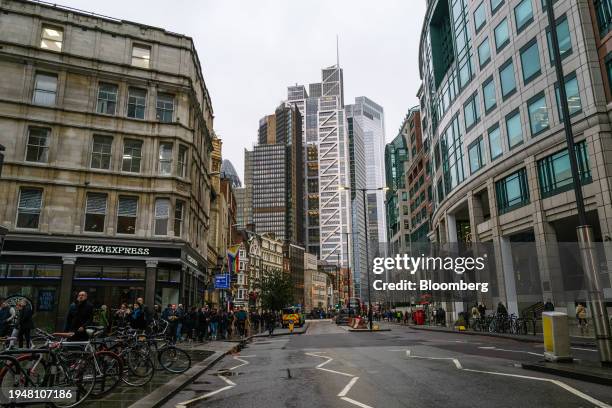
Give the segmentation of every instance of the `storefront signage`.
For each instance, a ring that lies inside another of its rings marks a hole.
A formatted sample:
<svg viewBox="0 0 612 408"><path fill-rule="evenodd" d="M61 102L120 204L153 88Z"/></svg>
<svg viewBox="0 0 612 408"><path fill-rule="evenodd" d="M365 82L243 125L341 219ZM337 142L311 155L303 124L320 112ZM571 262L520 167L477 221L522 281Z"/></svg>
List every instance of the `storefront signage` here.
<svg viewBox="0 0 612 408"><path fill-rule="evenodd" d="M215 275L215 285L214 285L216 289L229 289L230 285L230 275L228 274L217 274L219 275Z"/></svg>
<svg viewBox="0 0 612 408"><path fill-rule="evenodd" d="M187 261L192 264L196 266L197 268L198 264L198 263L196 259L191 256L187 254L186 257Z"/></svg>
<svg viewBox="0 0 612 408"><path fill-rule="evenodd" d="M99 245L86 245L76 244L74 251L76 253L99 254L106 254L129 255L150 255L150 248L134 247L117 246Z"/></svg>

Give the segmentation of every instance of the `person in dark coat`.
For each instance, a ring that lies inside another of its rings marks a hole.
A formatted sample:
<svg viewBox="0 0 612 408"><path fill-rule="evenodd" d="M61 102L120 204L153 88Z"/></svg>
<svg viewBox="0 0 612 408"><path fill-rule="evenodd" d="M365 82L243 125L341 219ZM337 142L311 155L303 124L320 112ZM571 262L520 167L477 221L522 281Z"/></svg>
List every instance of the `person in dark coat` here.
<svg viewBox="0 0 612 408"><path fill-rule="evenodd" d="M550 299L547 299L547 301L544 305L544 311L549 311L551 312L555 310L555 309L554 305Z"/></svg>
<svg viewBox="0 0 612 408"><path fill-rule="evenodd" d="M89 336L86 331L86 327L92 325L94 310L93 305L87 300L88 296L86 292L82 291L78 293L78 296L74 308L71 308L67 321L69 322L68 330L75 333L69 340L72 341L87 341Z"/></svg>
<svg viewBox="0 0 612 408"><path fill-rule="evenodd" d="M21 300L18 304L19 311L18 328L18 336L19 348L24 347L24 338L25 340L25 347L31 347L31 331L34 327L33 320L33 313L32 309L26 300Z"/></svg>

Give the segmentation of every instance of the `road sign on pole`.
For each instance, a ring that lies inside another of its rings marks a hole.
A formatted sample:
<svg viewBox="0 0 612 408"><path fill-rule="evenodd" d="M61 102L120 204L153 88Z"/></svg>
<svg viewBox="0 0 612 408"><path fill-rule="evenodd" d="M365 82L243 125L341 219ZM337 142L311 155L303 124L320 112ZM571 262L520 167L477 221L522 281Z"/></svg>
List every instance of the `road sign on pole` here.
<svg viewBox="0 0 612 408"><path fill-rule="evenodd" d="M214 285L216 289L229 289L230 287L230 275L228 274L217 274L219 275L215 275L215 278Z"/></svg>

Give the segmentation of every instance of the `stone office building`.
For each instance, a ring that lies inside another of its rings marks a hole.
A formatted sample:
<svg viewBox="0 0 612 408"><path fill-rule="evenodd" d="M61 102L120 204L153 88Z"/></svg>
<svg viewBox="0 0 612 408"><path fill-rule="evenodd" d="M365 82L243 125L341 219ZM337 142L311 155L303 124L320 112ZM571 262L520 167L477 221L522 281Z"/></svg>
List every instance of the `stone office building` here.
<svg viewBox="0 0 612 408"><path fill-rule="evenodd" d="M0 296L24 296L32 302L38 325L61 326L74 292L87 289L94 304L115 307L144 296L146 303L200 303L206 282L210 191L210 160L213 111L192 38L157 28L51 5L8 0L0 2L0 144L6 146L4 167L0 187L0 224L9 229L0 260Z"/></svg>

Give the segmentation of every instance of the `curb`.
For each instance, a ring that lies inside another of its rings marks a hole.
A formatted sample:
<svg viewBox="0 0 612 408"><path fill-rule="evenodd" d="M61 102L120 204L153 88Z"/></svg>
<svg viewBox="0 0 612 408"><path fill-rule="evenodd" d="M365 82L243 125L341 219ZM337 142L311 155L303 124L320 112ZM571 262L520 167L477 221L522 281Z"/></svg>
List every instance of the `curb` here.
<svg viewBox="0 0 612 408"><path fill-rule="evenodd" d="M543 343L543 339L536 337L532 338L518 337L497 333L480 332L468 331L442 330L419 326L405 326L412 329L419 330L434 332L457 334L461 334L477 336L484 336L491 337L508 339L520 342L527 343ZM596 347L596 344L592 342L570 341L571 345L573 346L592 347Z"/></svg>
<svg viewBox="0 0 612 408"><path fill-rule="evenodd" d="M179 392L203 373L209 369L225 356L240 349L246 340L224 352L218 351L199 363L193 366L184 373L180 374L148 395L133 403L127 408L155 408L159 407Z"/></svg>
<svg viewBox="0 0 612 408"><path fill-rule="evenodd" d="M572 367L566 367L566 369L547 366L539 364L523 363L520 365L523 369L540 372L583 381L593 383L610 386L612 386L612 376L602 376L583 371L578 371L567 369Z"/></svg>

